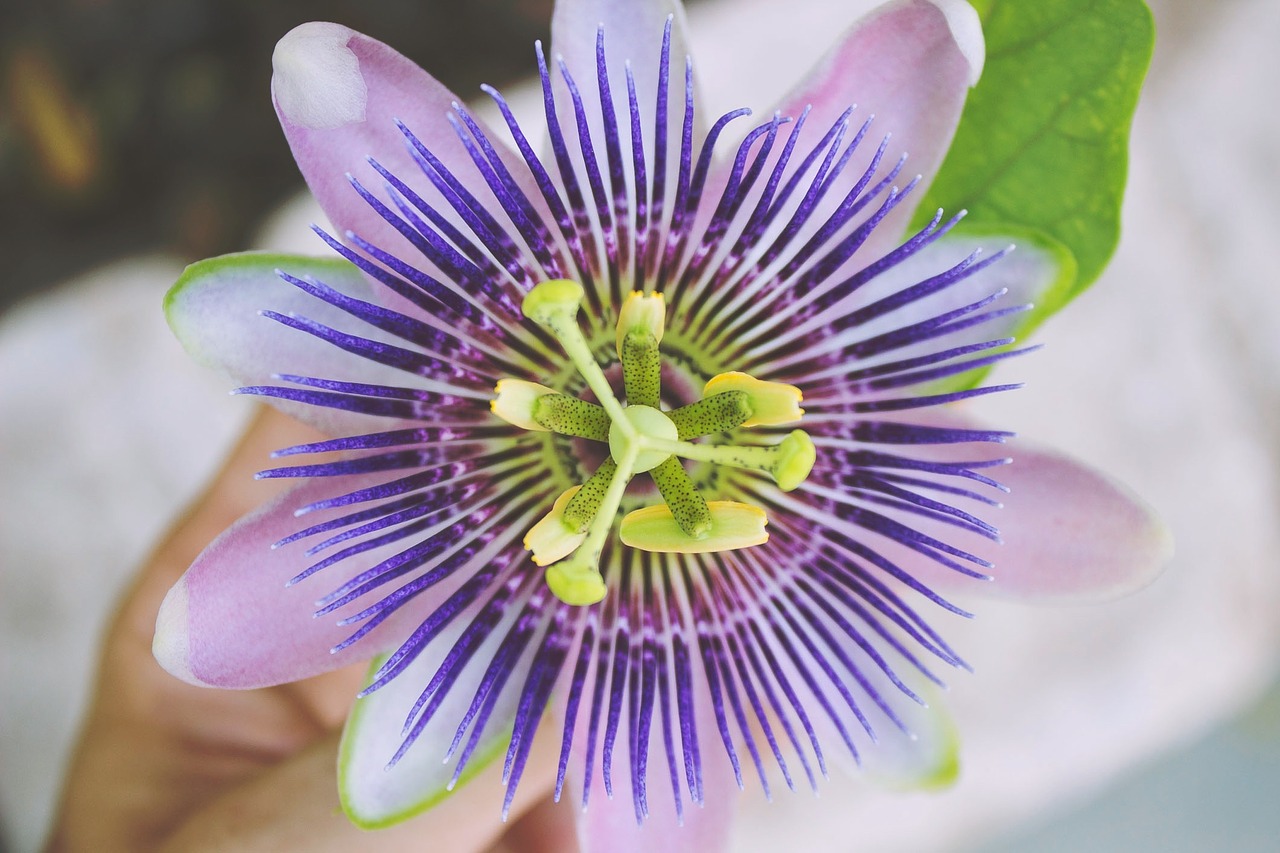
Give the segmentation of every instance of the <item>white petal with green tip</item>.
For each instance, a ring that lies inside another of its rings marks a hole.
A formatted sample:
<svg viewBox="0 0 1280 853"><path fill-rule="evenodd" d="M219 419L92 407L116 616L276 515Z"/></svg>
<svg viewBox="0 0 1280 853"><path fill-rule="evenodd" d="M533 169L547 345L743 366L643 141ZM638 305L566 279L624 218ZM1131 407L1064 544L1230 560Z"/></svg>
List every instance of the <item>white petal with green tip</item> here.
<svg viewBox="0 0 1280 853"><path fill-rule="evenodd" d="M878 727L879 741L863 756L863 770L869 782L885 788L904 791L935 790L950 787L959 777L961 747L958 730L943 702L943 691L931 684L912 683L912 688L928 703L927 707L908 701L895 702L895 710L910 732L910 736L887 722ZM869 673L884 691L897 691L880 673Z"/></svg>
<svg viewBox="0 0 1280 853"><path fill-rule="evenodd" d="M460 625L437 638L422 655L385 686L366 697L358 699L344 729L339 754L339 795L344 810L352 821L366 830L390 826L436 805L449 796L458 758L445 759L445 752L475 693L475 689L505 632L505 625L490 633L419 738L393 767L387 765L403 743L402 730L407 714L469 620L460 617ZM460 776L458 786L463 785L506 751L518 692L508 689L489 719L484 735ZM373 661L370 676L387 658L382 655Z"/></svg>
<svg viewBox="0 0 1280 853"><path fill-rule="evenodd" d="M950 348L1014 337L1021 344L1039 321L1054 311L1067 296L1077 271L1074 258L1065 247L1037 232L1026 230L993 232L957 229L876 276L823 316L800 327L799 334L810 333L837 317L864 309L932 277L943 274L976 252L975 264L1011 248L1006 255L948 287L875 316L823 341L823 348L837 350L971 305L996 295L990 303L950 322L963 323L965 319L1000 310L1027 307L988 321L861 360L859 367L904 360ZM974 373L935 383L930 392L974 384Z"/></svg>
<svg viewBox="0 0 1280 853"><path fill-rule="evenodd" d="M367 302L377 302L373 287L354 266L343 260L257 252L248 252L215 257L190 265L166 295L164 310L170 327L188 353L200 363L224 372L240 385L280 385L274 374L294 374L357 382L404 385L410 374L354 356L312 335L262 315L263 310L297 316L359 336L392 343L397 340L281 279L278 270L302 279L312 278L347 296ZM379 420L368 416L272 399L268 402L294 417L331 434L372 431Z"/></svg>
<svg viewBox="0 0 1280 853"><path fill-rule="evenodd" d="M969 231L960 227L872 280L859 292L858 305L868 304L952 268L976 251L978 263L1010 248L1005 256L959 282L917 302L890 312L859 327L859 334L867 337L900 327L905 322L916 321L966 306L1005 289L1006 293L983 310L994 310L1030 304L1031 310L1006 316L942 339L950 346L1007 337L1021 337L1028 331L1033 317L1040 316L1044 307L1057 304L1065 296L1075 277L1075 262L1064 246L1034 231ZM925 342L917 346L936 352L939 343ZM895 358L906 357L907 349L894 353Z"/></svg>

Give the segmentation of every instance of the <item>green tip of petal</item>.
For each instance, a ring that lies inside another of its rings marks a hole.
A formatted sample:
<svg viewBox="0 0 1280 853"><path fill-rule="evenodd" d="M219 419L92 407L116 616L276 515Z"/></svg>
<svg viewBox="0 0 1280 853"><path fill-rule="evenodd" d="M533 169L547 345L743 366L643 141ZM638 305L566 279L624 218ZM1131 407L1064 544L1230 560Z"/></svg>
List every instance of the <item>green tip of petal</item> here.
<svg viewBox="0 0 1280 853"><path fill-rule="evenodd" d="M607 587L600 573L590 567L577 564L572 560L552 564L545 572L545 580L552 593L563 602L572 606L588 606L602 601L607 592Z"/></svg>
<svg viewBox="0 0 1280 853"><path fill-rule="evenodd" d="M774 481L784 491L790 491L798 487L809 475L816 461L816 449L810 436L802 430L793 430L778 447L779 458L773 470Z"/></svg>
<svg viewBox="0 0 1280 853"><path fill-rule="evenodd" d="M580 284L572 280L560 279L542 282L534 287L525 297L522 306L523 313L529 319L541 324L547 322L554 317L572 317L576 315L584 297L584 291Z"/></svg>
<svg viewBox="0 0 1280 853"><path fill-rule="evenodd" d="M669 507L664 503L630 512L621 523L620 536L624 544L641 550L666 553L709 553L740 549L762 544L768 540L766 513L760 508L743 503L731 501L711 501L707 503L710 513L710 528L701 536L693 536L682 530Z"/></svg>
<svg viewBox="0 0 1280 853"><path fill-rule="evenodd" d="M958 781L961 770L960 752L958 748L958 739L952 738L949 742L948 747L941 756L938 764L933 768L933 772L921 780L918 789L929 791L940 791L951 787Z"/></svg>

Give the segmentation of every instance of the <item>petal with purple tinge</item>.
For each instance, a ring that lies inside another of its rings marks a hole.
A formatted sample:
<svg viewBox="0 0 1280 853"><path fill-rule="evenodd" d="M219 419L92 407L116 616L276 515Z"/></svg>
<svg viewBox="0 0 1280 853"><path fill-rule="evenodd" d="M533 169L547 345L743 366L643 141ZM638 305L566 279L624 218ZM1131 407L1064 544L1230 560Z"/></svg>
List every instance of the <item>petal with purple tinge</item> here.
<svg viewBox="0 0 1280 853"><path fill-rule="evenodd" d="M1150 506L1119 482L1063 454L1014 437L1003 444L910 447L902 454L935 461L1009 458L1010 463L980 470L1009 489L1007 495L986 490L1003 504L1002 508L963 506L997 528L1002 542L913 514L898 517L925 535L944 538L949 544L993 564L990 582L967 578L901 547L886 543L880 550L934 589L945 594L984 595L1033 602L1084 602L1113 599L1136 591L1154 581L1173 556L1172 533ZM956 427L955 420L940 425Z"/></svg>
<svg viewBox="0 0 1280 853"><path fill-rule="evenodd" d="M356 356L304 330L273 319L269 311L288 322L297 318L384 342L395 339L280 278L279 270L300 279L311 279L340 294L367 303L373 299L372 287L353 265L341 260L265 253L241 253L208 259L189 266L166 296L164 309L169 325L188 353L201 364L220 370L242 385L271 385L278 374L310 375L353 382L401 385L414 382L407 372ZM376 430L384 419L336 409L272 399L271 403L291 416L330 434L348 434Z"/></svg>
<svg viewBox="0 0 1280 853"><path fill-rule="evenodd" d="M699 667L690 674L694 689L689 691L689 732L701 756L698 779L702 803L692 802L685 786L688 771L680 754L683 735L675 708L670 709L671 719L664 723L655 708L648 743L636 742L634 749L647 751L645 771L638 777L644 781L647 813L642 825L637 822L636 792L630 780L636 777L633 750L626 745L624 735L612 753L613 797L606 793L602 756L598 752L593 763L589 801L576 820L581 853L644 853L659 850L675 853L710 853L727 849L730 826L740 795L733 770L718 737L716 718L711 709L710 691ZM580 707L568 771L565 797L571 807L581 807L588 732L586 701ZM664 748L662 726L670 724L676 771L671 769ZM625 733L634 723L625 718L619 727ZM681 790L678 796L672 789L673 773ZM560 696L557 716L562 716L564 698ZM681 816L676 811L676 796L681 798Z"/></svg>
<svg viewBox="0 0 1280 853"><path fill-rule="evenodd" d="M400 121L493 212L500 209L495 197L483 185L469 154L448 121L458 97L408 59L382 43L335 23L311 22L293 29L280 40L273 55L272 90L278 116L301 172L341 239L347 230L400 257L416 257L408 242L352 188L346 176L350 172L366 189L380 195L385 179L365 161L371 155L446 217L460 222L417 164L395 122ZM540 202L535 184L522 167L512 172L536 207ZM518 161L495 136L486 131L509 167Z"/></svg>
<svg viewBox="0 0 1280 853"><path fill-rule="evenodd" d="M1025 440L1013 439L1006 448L1013 461L994 475L1011 490L995 519L1005 544L983 546L994 565L992 593L1022 600L1080 601L1105 600L1135 592L1153 581L1173 557L1173 534L1150 506L1121 483L1056 451L1039 448Z"/></svg>
<svg viewBox="0 0 1280 853"><path fill-rule="evenodd" d="M165 670L189 683L226 688L255 688L294 681L360 661L392 645L437 604L444 592L432 589L392 615L365 638L333 655L329 650L352 634L359 627L336 624L349 613L346 609L315 618L315 601L345 580L396 552L394 543L346 559L331 571L341 573L340 579L324 572L289 588L284 584L319 558L306 556L307 542L296 542L274 549L270 546L304 527L342 514L342 509L311 512L303 520L295 517L295 510L346 490L372 485L384 477L310 480L243 518L213 541L199 556L165 598L158 616L153 652Z"/></svg>
<svg viewBox="0 0 1280 853"><path fill-rule="evenodd" d="M794 90L776 107L784 115L796 117L809 105L806 134L815 141L850 107L855 105L845 145L868 118L875 117L859 149L834 181L812 220L808 233L814 232L860 179L884 135L893 134L880 167L883 175L904 153L910 156L897 183L902 187L918 174L924 178L922 187L894 209L877 228L860 255L873 257L891 247L910 220L914 205L935 174L951 142L968 91L981 73L985 49L978 14L963 0L897 0L871 12L851 28Z"/></svg>
<svg viewBox="0 0 1280 853"><path fill-rule="evenodd" d="M597 153L604 154L602 109L597 86L597 30L603 25L608 77L615 120L623 136L624 150L629 150L629 101L625 68L630 67L634 80L645 149L652 154L663 34L668 17L672 17L669 61L670 87L666 129L668 149L669 176L674 177L683 110L685 60L689 53L684 11L680 0L562 0L556 3L552 23L552 48L556 55L562 55L566 65L583 94ZM561 115L562 122L571 113Z"/></svg>

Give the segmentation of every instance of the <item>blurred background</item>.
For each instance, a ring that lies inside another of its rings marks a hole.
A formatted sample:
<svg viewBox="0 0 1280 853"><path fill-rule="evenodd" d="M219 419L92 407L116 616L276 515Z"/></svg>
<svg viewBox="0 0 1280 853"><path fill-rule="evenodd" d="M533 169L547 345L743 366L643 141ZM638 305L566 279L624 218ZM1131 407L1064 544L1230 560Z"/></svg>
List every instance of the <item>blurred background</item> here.
<svg viewBox="0 0 1280 853"><path fill-rule="evenodd" d="M501 86L529 72L535 39L548 37L552 0L386 0L265 3L243 0L6 0L0 30L0 79L4 88L0 123L0 250L10 265L0 284L0 307L110 259L159 249L192 260L245 247L265 214L299 189L299 180L269 101L272 48L281 35L305 20L335 20L397 46L403 53L429 62L435 74L458 93L473 93L482 81Z"/></svg>
<svg viewBox="0 0 1280 853"><path fill-rule="evenodd" d="M1280 282L1274 258L1280 223L1280 112L1270 108L1280 76L1280 4L1272 0L1152 0L1159 31L1156 58L1136 124L1124 243L1105 278L1043 332L1044 352L1015 366L1030 387L992 412L1004 424L1062 447L1114 473L1154 503L1173 527L1180 553L1164 579L1132 599L1098 607L1039 610L982 604L982 617L955 641L979 667L951 696L966 737L965 770L957 789L940 795L886 796L833 785L819 801L786 797L739 833L742 849L779 849L801 838L814 850L1173 851L1280 849L1280 694L1272 687L1280 644L1280 499ZM244 421L220 382L189 365L162 325L159 298L187 261L257 245L316 247L294 239L313 212L275 216L303 188L276 123L268 92L271 50L280 36L302 20L336 20L393 44L466 97L483 81L501 86L523 79L533 67L532 41L547 36L552 0L280 0L7 0L0 7L0 355L0 851L37 850L90 680L98 634L120 587L177 508L194 495ZM709 95L751 87L753 106L769 104L870 0L707 0L689 6L702 83Z"/></svg>

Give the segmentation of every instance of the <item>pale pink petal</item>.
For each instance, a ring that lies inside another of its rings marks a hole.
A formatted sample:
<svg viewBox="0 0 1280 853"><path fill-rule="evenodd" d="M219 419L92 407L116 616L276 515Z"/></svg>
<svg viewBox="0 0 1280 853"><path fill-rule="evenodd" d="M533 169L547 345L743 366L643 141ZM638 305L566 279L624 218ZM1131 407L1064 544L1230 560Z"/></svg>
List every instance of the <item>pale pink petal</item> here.
<svg viewBox="0 0 1280 853"><path fill-rule="evenodd" d="M562 57L584 97L584 105L589 113L597 151L603 151L601 105L597 80L597 34L603 26L609 81L614 112L624 145L629 146L630 122L626 70L629 66L634 80L647 150L651 153L664 28L671 17L671 39L669 61L670 82L667 131L669 142L678 142L684 106L685 61L689 54L684 11L680 0L561 0L556 3L552 21L552 46L555 57Z"/></svg>
<svg viewBox="0 0 1280 853"><path fill-rule="evenodd" d="M189 683L227 688L255 688L298 680L356 662L395 645L452 589L448 582L430 589L390 617L365 638L333 655L329 650L359 628L336 623L371 602L361 600L321 617L314 617L315 601L339 586L345 580L396 552L394 544L356 555L287 589L285 583L320 558L305 555L310 539L273 549L272 544L310 525L343 514L343 509L322 510L295 518L296 508L388 479L384 476L311 479L237 522L204 550L166 597L159 612L153 650L158 661L168 672Z"/></svg>
<svg viewBox="0 0 1280 853"><path fill-rule="evenodd" d="M169 325L188 353L198 362L227 374L240 386L281 384L272 377L283 373L354 382L393 385L420 384L407 373L351 354L304 331L283 325L262 312L299 317L370 339L397 342L393 338L280 278L279 270L300 279L311 278L345 295L364 301L373 301L372 287L355 267L337 258L323 259L265 253L245 253L208 259L189 266L165 298L165 312ZM280 410L331 435L372 432L393 422L368 415L268 398Z"/></svg>
<svg viewBox="0 0 1280 853"><path fill-rule="evenodd" d="M801 146L815 143L847 109L856 105L845 140L846 145L866 120L875 118L854 156L831 186L796 245L815 232L861 177L885 135L892 134L877 175L885 175L904 153L910 156L895 184L904 188L917 174L924 177L919 187L888 214L856 256L862 265L893 247L898 240L951 143L968 90L979 76L985 55L980 23L975 11L962 0L897 0L880 7L853 25L819 61L813 71L775 107L782 115L797 118L809 106ZM721 173L731 164L722 159Z"/></svg>
<svg viewBox="0 0 1280 853"><path fill-rule="evenodd" d="M648 751L646 769L646 799L649 815L638 825L631 783L632 760L625 733L629 730L628 712L624 708L611 770L613 797L608 797L604 783L602 745L597 741L588 806L578 813L577 826L581 853L685 853L710 853L727 849L730 824L741 796L720 738L710 700L710 692L700 666L692 669L693 722L701 756L701 782L702 804L691 802L685 777L679 723L672 708L673 743L684 817L678 818L661 730L660 715L656 707L648 744L640 747ZM579 705L577 725L568 766L564 806L581 810L587 736L588 700ZM556 697L556 718L564 718L565 696Z"/></svg>
<svg viewBox="0 0 1280 853"><path fill-rule="evenodd" d="M954 505L997 527L1001 542L912 514L894 516L925 534L967 552L994 565L990 570L970 563L969 567L992 576L990 582L967 577L884 539L875 542L880 551L933 589L948 595L985 595L1034 602L1069 602L1105 600L1129 594L1153 582L1173 555L1172 535L1153 509L1126 487L1102 473L1059 453L1019 437L1000 444L935 445L905 448L901 455L940 461L1012 460L1007 464L978 470L1009 489L1007 494L949 477L950 485L964 485L998 500L1004 505L997 509L961 499L950 499ZM950 427L982 428L951 416L944 420L934 416L927 421Z"/></svg>
<svg viewBox="0 0 1280 853"><path fill-rule="evenodd" d="M1056 451L1040 448L1023 439L1012 439L1007 446L1012 462L994 474L1010 491L1003 509L993 516L1004 540L1003 545L981 545L979 552L995 563L991 591L998 595L1025 600L1082 601L1114 598L1131 593L1153 582L1173 556L1172 534L1149 505L1119 482Z"/></svg>
<svg viewBox="0 0 1280 853"><path fill-rule="evenodd" d="M459 99L429 74L384 44L338 24L315 22L296 27L278 43L273 59L272 92L280 122L303 176L342 240L347 230L400 257L424 263L408 241L371 208L349 184L347 172L387 203L383 179L365 160L371 155L448 218L460 222L414 161L395 122L399 120L498 217L500 224L514 231L447 119ZM542 209L536 185L516 156L485 128L516 180L537 208Z"/></svg>

